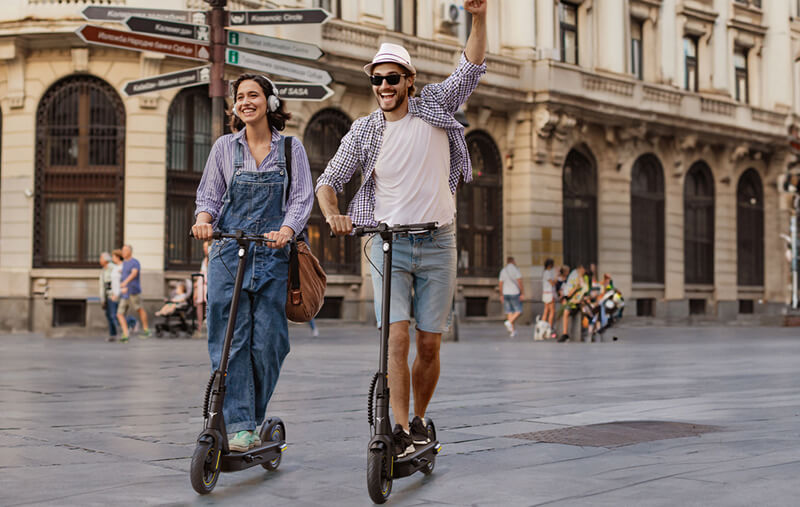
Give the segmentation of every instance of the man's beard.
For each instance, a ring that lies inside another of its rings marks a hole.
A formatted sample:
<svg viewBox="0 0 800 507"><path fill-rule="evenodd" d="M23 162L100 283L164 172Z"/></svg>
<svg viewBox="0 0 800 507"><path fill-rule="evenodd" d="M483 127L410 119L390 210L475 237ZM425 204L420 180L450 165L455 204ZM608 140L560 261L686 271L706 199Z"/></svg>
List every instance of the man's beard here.
<svg viewBox="0 0 800 507"><path fill-rule="evenodd" d="M386 112L391 112L399 108L406 99L408 92L408 88L404 88L399 91L395 90L396 94L394 98L395 102L393 107L387 108L383 106L380 96L380 92L375 93L377 103L382 110Z"/></svg>

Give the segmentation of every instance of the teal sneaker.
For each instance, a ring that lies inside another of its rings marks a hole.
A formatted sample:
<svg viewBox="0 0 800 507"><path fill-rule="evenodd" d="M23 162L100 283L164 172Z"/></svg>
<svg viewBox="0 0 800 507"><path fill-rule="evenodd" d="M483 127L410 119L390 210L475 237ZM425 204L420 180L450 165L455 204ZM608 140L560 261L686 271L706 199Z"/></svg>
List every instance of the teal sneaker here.
<svg viewBox="0 0 800 507"><path fill-rule="evenodd" d="M146 339L152 336L152 333L149 328L143 331L141 337L142 339Z"/></svg>
<svg viewBox="0 0 800 507"><path fill-rule="evenodd" d="M236 452L245 452L253 448L261 445L261 441L258 435L252 431L242 430L237 433L231 438L229 438L229 450Z"/></svg>

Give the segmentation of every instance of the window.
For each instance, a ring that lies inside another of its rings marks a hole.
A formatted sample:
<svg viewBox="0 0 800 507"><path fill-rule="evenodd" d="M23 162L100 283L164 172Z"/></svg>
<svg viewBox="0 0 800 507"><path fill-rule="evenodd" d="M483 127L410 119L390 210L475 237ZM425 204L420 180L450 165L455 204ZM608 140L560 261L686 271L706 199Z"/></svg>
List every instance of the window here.
<svg viewBox="0 0 800 507"><path fill-rule="evenodd" d="M124 172L125 120L124 106L115 90L105 82L90 76L83 75L65 78L54 85L43 95L37 110L37 124L33 263L35 267L66 267L73 268L96 267L100 253L121 245L123 236L122 225Z"/></svg>
<svg viewBox="0 0 800 507"><path fill-rule="evenodd" d="M642 40L643 24L639 20L633 19L631 21L631 73L638 79L643 79L643 74L642 61L643 57L642 52Z"/></svg>
<svg viewBox="0 0 800 507"><path fill-rule="evenodd" d="M737 187L737 277L738 285L745 286L763 286L764 280L764 215L763 192L761 179L757 171L751 168L744 172L740 178Z"/></svg>
<svg viewBox="0 0 800 507"><path fill-rule="evenodd" d="M684 48L684 61L685 65L684 70L684 89L690 91L698 91L698 50L698 42L697 38L687 36L683 38Z"/></svg>
<svg viewBox="0 0 800 507"><path fill-rule="evenodd" d="M559 16L561 44L561 60L566 63L574 64L578 64L578 17L577 13L578 9L576 5L563 2L559 6Z"/></svg>
<svg viewBox="0 0 800 507"><path fill-rule="evenodd" d="M577 149L572 149L567 156L564 166L563 175L563 214L564 262L572 268L582 263L587 269L589 264L597 261L597 180L596 167L590 154L582 152Z"/></svg>
<svg viewBox="0 0 800 507"><path fill-rule="evenodd" d="M711 171L707 164L701 161L692 165L687 174L684 185L684 256L685 284L713 284L714 278L714 186Z"/></svg>
<svg viewBox="0 0 800 507"><path fill-rule="evenodd" d="M743 48L737 48L734 52L735 84L735 99L740 102L749 103L748 80L747 50Z"/></svg>
<svg viewBox="0 0 800 507"><path fill-rule="evenodd" d="M198 269L203 258L202 243L189 237L188 232L194 222L196 192L212 145L211 122L211 103L207 86L198 86L184 89L176 95L170 106L167 117L167 145L166 166L167 171L166 196L165 269ZM229 133L229 127L225 121L225 133Z"/></svg>
<svg viewBox="0 0 800 507"><path fill-rule="evenodd" d="M647 154L638 158L634 164L631 179L631 232L633 267L633 281L645 283L664 283L665 247L664 183L662 167L657 157L651 154Z"/></svg>
<svg viewBox="0 0 800 507"><path fill-rule="evenodd" d="M329 229L316 198L307 226L309 246L318 257L325 271L330 274L360 274L360 255L359 251L360 241L353 236L329 238ZM308 155L313 183L316 182L326 167L328 162L335 154L343 137L350 129L351 121L344 113L335 109L324 109L313 115L304 132L303 141ZM340 211L343 213L360 187L360 178L354 177L345 185L344 194L338 196Z"/></svg>
<svg viewBox="0 0 800 507"><path fill-rule="evenodd" d="M465 136L472 165L473 182L456 191L458 212L457 221L458 274L464 276L480 276L495 277L502 267L502 165L499 151L494 141L488 133L481 131L474 131Z"/></svg>

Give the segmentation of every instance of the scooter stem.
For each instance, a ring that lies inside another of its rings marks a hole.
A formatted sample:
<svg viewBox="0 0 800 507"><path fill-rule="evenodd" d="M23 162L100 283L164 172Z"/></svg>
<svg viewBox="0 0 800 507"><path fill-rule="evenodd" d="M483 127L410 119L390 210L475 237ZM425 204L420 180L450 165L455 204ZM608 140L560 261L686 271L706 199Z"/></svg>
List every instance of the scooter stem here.
<svg viewBox="0 0 800 507"><path fill-rule="evenodd" d="M391 290L392 266L392 247L393 233L385 230L380 232L383 254L383 274L381 320L380 360L379 367L379 375L377 387L376 420L376 434L382 434L387 435L391 434L391 424L389 418L389 391L387 378L388 372L388 346L390 327Z"/></svg>
<svg viewBox="0 0 800 507"><path fill-rule="evenodd" d="M238 252L239 257L232 300L226 330L224 342L219 369L222 374L221 386L224 386L230 350L232 343L239 303L239 299L242 288L246 262L247 258L248 242L242 239L237 239L239 249ZM237 235L242 235L242 231L237 231Z"/></svg>

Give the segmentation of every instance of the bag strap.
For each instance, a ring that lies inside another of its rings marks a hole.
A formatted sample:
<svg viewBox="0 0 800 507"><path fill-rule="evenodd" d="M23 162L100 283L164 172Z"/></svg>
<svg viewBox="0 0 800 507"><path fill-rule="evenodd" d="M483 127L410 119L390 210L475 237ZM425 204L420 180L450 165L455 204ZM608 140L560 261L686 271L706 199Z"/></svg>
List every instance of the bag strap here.
<svg viewBox="0 0 800 507"><path fill-rule="evenodd" d="M299 262L297 245L297 241L301 236L296 234L296 238L290 242L289 273L290 286L291 290L296 291L300 289ZM288 203L289 196L292 178L292 137L287 135L284 139L284 154L287 176L287 181L285 193L285 202Z"/></svg>

